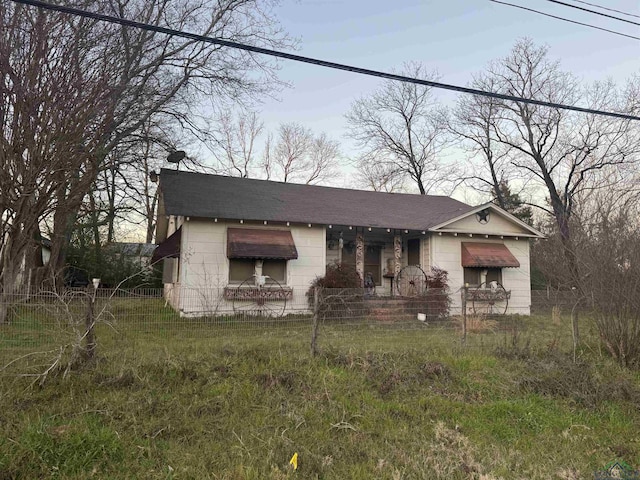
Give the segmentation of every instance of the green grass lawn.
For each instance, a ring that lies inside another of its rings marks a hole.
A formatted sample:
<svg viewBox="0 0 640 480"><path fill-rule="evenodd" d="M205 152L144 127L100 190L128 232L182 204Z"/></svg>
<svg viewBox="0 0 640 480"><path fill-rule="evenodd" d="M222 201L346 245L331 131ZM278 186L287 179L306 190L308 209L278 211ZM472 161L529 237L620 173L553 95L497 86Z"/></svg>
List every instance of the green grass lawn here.
<svg viewBox="0 0 640 480"><path fill-rule="evenodd" d="M324 325L320 332L320 356L309 356L310 326L308 320L293 319L281 326L236 323L231 319L215 321L181 319L154 302L145 311L149 321L129 321L132 307L122 304L111 325L98 326L98 361L91 367L52 373L43 385L33 384L34 377L16 375L41 373L75 332L25 311L10 325L0 326L0 366L18 358L0 376L0 479L36 478L245 479L532 479L593 479L593 473L617 458L640 468L640 374L621 369L600 352L592 325L583 321L583 344L574 362L568 318L554 323L544 317L506 319L481 332L470 332L465 346L461 345L460 330L450 323L435 325ZM291 456L298 452L297 472L288 464Z"/></svg>

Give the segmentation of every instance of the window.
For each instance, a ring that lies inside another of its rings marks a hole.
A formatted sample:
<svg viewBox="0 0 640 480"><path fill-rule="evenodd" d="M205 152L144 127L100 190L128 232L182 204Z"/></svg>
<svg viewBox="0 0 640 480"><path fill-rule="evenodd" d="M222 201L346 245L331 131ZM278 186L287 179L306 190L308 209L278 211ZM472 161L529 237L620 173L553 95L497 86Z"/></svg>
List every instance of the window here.
<svg viewBox="0 0 640 480"><path fill-rule="evenodd" d="M274 280L281 284L286 284L286 260L279 260L269 259L269 260L263 260L262 275L270 277L265 281L268 283L274 283L273 280Z"/></svg>
<svg viewBox="0 0 640 480"><path fill-rule="evenodd" d="M487 269L480 268L464 267L464 283L470 285L468 286L477 287L483 280L487 286L491 281L496 281L502 285L502 268L485 268Z"/></svg>
<svg viewBox="0 0 640 480"><path fill-rule="evenodd" d="M266 283L273 283L274 280L281 284L286 284L286 260L269 259L265 260L255 259L229 259L229 283L240 283L252 277L256 273L257 267L256 263L262 261L262 275L270 277L266 279Z"/></svg>
<svg viewBox="0 0 640 480"><path fill-rule="evenodd" d="M501 284L502 284L502 269L498 268L491 268L487 270L486 281L487 285L493 281L495 281Z"/></svg>
<svg viewBox="0 0 640 480"><path fill-rule="evenodd" d="M343 264L351 266L355 269L356 265L356 248L354 242L345 242L342 253L342 262Z"/></svg>
<svg viewBox="0 0 640 480"><path fill-rule="evenodd" d="M232 283L240 283L254 275L255 271L255 259L229 259L229 281Z"/></svg>
<svg viewBox="0 0 640 480"><path fill-rule="evenodd" d="M177 283L179 274L179 258L165 258L163 261L163 283L168 284Z"/></svg>

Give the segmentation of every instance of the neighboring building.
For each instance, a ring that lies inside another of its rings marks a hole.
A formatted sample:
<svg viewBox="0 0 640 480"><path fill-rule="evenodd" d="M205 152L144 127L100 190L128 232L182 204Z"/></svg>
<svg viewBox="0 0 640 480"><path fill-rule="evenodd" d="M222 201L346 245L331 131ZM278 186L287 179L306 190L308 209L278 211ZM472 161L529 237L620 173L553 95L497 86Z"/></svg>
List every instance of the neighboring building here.
<svg viewBox="0 0 640 480"><path fill-rule="evenodd" d="M448 197L364 191L295 184L167 170L163 170L160 177L157 240L160 244L154 255L154 261L164 260L164 284L168 301L185 316L228 311L230 300L240 284L252 285L254 274L268 277L266 286L280 284L294 305L306 305L305 295L313 279L324 274L327 264L336 261L353 264L362 277L366 274L376 283L376 295L391 295L395 275L406 265L419 265L427 272L434 266L448 271L454 309L459 309L461 302L459 290L465 283L474 287L481 283L500 282L511 292L509 312L528 314L530 309L530 289L529 244L531 238L543 238L541 233L491 203L473 207ZM225 292L222 296L211 295L213 291Z"/></svg>
<svg viewBox="0 0 640 480"><path fill-rule="evenodd" d="M114 288L118 286L126 288L134 287L138 288L154 286L159 286L156 278L154 270L151 265L152 261L152 257L157 245L149 243L117 242L113 242L106 245L103 249L105 264L101 277L101 285L108 288Z"/></svg>
<svg viewBox="0 0 640 480"><path fill-rule="evenodd" d="M149 266L154 252L157 246L156 244L146 243L114 242L109 244L105 248L106 251L115 255L116 258L121 259L125 259L143 268Z"/></svg>
<svg viewBox="0 0 640 480"><path fill-rule="evenodd" d="M50 262L52 241L42 235L40 242L36 241L22 256L20 263L20 269L15 279L15 287L29 287L35 283L36 285L41 279L44 267ZM30 261L27 261L28 257Z"/></svg>

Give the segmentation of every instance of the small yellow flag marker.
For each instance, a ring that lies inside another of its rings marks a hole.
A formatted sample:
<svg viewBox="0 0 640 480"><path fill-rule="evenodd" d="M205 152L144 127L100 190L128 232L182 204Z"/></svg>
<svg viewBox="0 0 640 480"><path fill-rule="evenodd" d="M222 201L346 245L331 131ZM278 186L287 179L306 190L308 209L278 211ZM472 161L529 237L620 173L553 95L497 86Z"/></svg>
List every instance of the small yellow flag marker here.
<svg viewBox="0 0 640 480"><path fill-rule="evenodd" d="M298 466L298 454L299 453L295 452L291 459L289 463L292 465L294 470L297 470Z"/></svg>

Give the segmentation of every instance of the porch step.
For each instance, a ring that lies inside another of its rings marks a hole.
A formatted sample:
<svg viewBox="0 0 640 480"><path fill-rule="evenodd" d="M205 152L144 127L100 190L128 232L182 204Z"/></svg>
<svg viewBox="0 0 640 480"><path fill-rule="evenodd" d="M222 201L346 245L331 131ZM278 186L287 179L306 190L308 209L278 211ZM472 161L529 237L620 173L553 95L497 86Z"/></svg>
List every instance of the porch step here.
<svg viewBox="0 0 640 480"><path fill-rule="evenodd" d="M389 297L375 297L364 300L370 318L375 319L379 321L392 322L407 321L415 318L415 312L412 311L411 304L405 299Z"/></svg>
<svg viewBox="0 0 640 480"><path fill-rule="evenodd" d="M405 309L411 304L410 301L404 298L386 297L370 297L365 299L365 305L370 308L382 308L401 309Z"/></svg>

